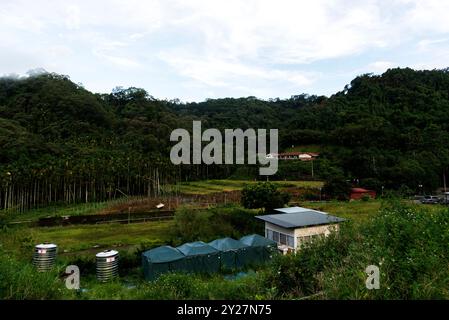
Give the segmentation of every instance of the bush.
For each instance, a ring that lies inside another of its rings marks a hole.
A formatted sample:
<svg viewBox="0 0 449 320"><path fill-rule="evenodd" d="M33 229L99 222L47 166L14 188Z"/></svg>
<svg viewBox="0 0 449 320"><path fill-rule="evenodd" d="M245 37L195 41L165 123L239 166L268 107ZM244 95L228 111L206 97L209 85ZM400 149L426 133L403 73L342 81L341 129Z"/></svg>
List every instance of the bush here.
<svg viewBox="0 0 449 320"><path fill-rule="evenodd" d="M305 192L300 195L300 199L302 200L309 201L317 201L321 199L319 192L318 190L318 192L314 190L309 189L305 189Z"/></svg>
<svg viewBox="0 0 449 320"><path fill-rule="evenodd" d="M369 190L373 190L379 193L382 191L382 182L379 180L375 178L365 178L360 181L360 185L361 187Z"/></svg>
<svg viewBox="0 0 449 320"><path fill-rule="evenodd" d="M305 248L297 255L279 257L267 272L265 287L276 287L276 297L297 297L321 293L321 298L338 299L449 299L447 288L449 284L449 272L447 268L449 261L449 210L429 211L400 203L390 203L377 216L367 223L355 226L347 223L342 224L339 233L316 241ZM368 265L377 265L380 270L380 290L369 290L365 288L366 275L365 270Z"/></svg>
<svg viewBox="0 0 449 320"><path fill-rule="evenodd" d="M361 198L362 201L366 202L370 200L372 198L370 196L365 194L365 196L364 194Z"/></svg>
<svg viewBox="0 0 449 320"><path fill-rule="evenodd" d="M223 237L228 237L239 238L244 235L263 232L263 223L254 218L255 213L249 210L244 209L240 207L230 206L220 206L215 208L200 210L194 210L186 208L181 208L176 211L175 216L175 225L172 231L172 238L174 239L171 244L176 246L186 242L201 240L202 241L209 241Z"/></svg>
<svg viewBox="0 0 449 320"><path fill-rule="evenodd" d="M57 299L61 299L71 297L72 293L64 287L64 282L59 277L60 273L58 269L48 272L43 273L37 272L32 264L18 261L11 256L0 251L0 299L28 300Z"/></svg>
<svg viewBox="0 0 449 320"><path fill-rule="evenodd" d="M277 190L277 186L270 182L260 182L250 185L246 185L243 189L241 195L241 202L244 207L249 209L253 209L264 208L266 212L276 208L284 207L285 204L289 202L291 196L287 193L281 192Z"/></svg>
<svg viewBox="0 0 449 320"><path fill-rule="evenodd" d="M325 183L323 187L323 193L329 198L341 200L347 200L349 197L351 185L347 182L345 178L341 176L336 176L328 179Z"/></svg>
<svg viewBox="0 0 449 320"><path fill-rule="evenodd" d="M288 299L302 297L318 293L323 290L322 283L322 278L326 268L334 263L337 263L347 255L348 250L347 241L353 238L354 232L352 224L345 225L346 232L338 234L332 233L326 238L319 238L312 243L309 243L303 246L298 254L284 255L279 255L275 257L265 272L264 282L264 286L273 290L276 298L286 298Z"/></svg>
<svg viewBox="0 0 449 320"><path fill-rule="evenodd" d="M402 184L399 188L397 192L400 197L409 197L413 195L414 193L415 192L406 185Z"/></svg>
<svg viewBox="0 0 449 320"><path fill-rule="evenodd" d="M152 282L141 282L134 286L127 286L117 280L109 283L103 283L93 282L89 289L81 294L81 298L88 299L150 299L154 300L207 299L235 300L236 299L269 299L273 297L270 291L263 286L263 281L261 281L261 274L256 273L248 274L244 276L233 280L225 278L221 275L205 276L193 274L171 273L167 273L162 275L156 280Z"/></svg>

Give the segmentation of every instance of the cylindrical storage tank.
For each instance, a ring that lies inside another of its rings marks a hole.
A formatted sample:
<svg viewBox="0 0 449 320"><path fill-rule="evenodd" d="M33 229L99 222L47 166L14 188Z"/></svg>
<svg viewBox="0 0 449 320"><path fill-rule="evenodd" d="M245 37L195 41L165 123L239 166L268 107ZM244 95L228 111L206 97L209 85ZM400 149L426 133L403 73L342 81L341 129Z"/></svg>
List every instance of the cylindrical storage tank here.
<svg viewBox="0 0 449 320"><path fill-rule="evenodd" d="M117 251L113 250L106 250L97 254L96 255L96 269L97 279L102 282L108 281L114 278L118 275L118 265L119 255Z"/></svg>
<svg viewBox="0 0 449 320"><path fill-rule="evenodd" d="M33 257L33 264L39 272L43 272L48 271L54 266L56 258L57 252L57 244L42 243L44 244L39 244L35 246L35 249Z"/></svg>

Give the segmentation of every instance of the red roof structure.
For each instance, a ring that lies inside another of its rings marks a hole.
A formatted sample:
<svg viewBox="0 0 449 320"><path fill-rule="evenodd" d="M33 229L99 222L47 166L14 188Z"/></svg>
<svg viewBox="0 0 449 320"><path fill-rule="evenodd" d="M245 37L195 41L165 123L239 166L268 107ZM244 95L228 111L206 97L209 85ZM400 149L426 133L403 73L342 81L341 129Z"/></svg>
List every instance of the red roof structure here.
<svg viewBox="0 0 449 320"><path fill-rule="evenodd" d="M350 198L352 200L357 200L363 198L364 196L368 196L373 199L376 197L376 193L374 190L370 190L362 188L353 188L351 189Z"/></svg>

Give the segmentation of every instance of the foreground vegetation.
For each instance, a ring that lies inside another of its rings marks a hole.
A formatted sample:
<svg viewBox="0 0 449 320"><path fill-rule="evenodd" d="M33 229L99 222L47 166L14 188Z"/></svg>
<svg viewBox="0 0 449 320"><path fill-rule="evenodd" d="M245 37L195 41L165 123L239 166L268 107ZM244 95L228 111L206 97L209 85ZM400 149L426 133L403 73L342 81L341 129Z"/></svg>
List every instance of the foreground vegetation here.
<svg viewBox="0 0 449 320"><path fill-rule="evenodd" d="M372 201L315 203L315 208L350 218L342 227L339 233L316 241L305 247L298 255L278 256L266 266L237 275L226 274L202 275L166 274L153 283L144 282L140 267L139 255L142 249L141 245L133 248L117 247L121 253L121 278L111 283L101 284L96 281L93 257L98 248L73 254L61 252L57 267L53 272L38 274L30 264L32 245L42 236L60 244L60 249L81 250L99 242L109 245L144 242L143 247L162 241L176 245L181 242L201 239L207 241L226 234L232 229L235 237L258 230L259 226L250 224L256 211L229 206L208 210L191 212L187 209L181 210L175 221L146 223L130 225L109 225L41 228L37 230L25 228L7 228L1 231L0 262L0 298L5 299L410 299L449 298L448 286L449 282L449 210L440 206L424 206L391 200L387 202ZM76 292L65 289L61 275L66 265L71 263L79 265L82 271L81 291ZM366 275L364 271L368 265L377 265L380 269L380 290L366 290L365 285ZM26 240L27 231L33 236ZM79 244L85 242L86 247Z"/></svg>

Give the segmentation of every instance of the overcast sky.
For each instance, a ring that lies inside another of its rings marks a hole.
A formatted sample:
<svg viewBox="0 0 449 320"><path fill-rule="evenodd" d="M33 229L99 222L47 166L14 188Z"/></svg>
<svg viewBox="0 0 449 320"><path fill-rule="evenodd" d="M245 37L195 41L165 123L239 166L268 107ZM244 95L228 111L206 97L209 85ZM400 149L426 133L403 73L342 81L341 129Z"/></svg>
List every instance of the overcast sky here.
<svg viewBox="0 0 449 320"><path fill-rule="evenodd" d="M238 0L216 1L212 0L108 1L42 1L38 0L18 1L0 0L0 75L16 74L23 75L29 70L39 68L67 75L93 92L109 92L116 86L140 86L157 98L178 98L184 101L201 101L207 98L253 96L261 98L283 98L302 93L330 95L340 90L356 76L365 73L381 73L391 67L411 67L417 69L445 68L449 66L449 1L443 0L326 1Z"/></svg>

